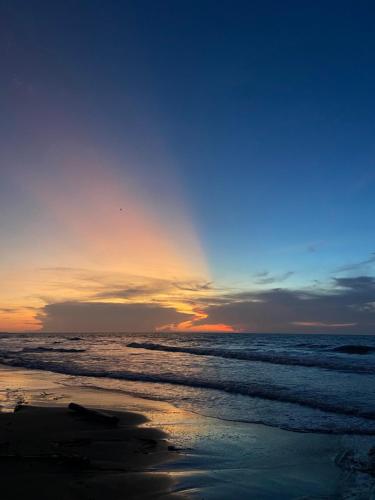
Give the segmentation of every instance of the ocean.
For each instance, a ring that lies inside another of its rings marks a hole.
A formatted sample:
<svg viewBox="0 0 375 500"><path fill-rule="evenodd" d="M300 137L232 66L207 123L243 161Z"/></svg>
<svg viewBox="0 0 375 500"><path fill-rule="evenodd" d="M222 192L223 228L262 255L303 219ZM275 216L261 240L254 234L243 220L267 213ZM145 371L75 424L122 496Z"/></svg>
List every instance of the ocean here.
<svg viewBox="0 0 375 500"><path fill-rule="evenodd" d="M0 335L0 362L6 365L44 370L67 375L65 383L127 393L149 399L163 400L189 411L227 421L257 423L292 431L336 434L375 435L375 336L323 335L235 334L181 334L161 333L139 334L54 334Z"/></svg>

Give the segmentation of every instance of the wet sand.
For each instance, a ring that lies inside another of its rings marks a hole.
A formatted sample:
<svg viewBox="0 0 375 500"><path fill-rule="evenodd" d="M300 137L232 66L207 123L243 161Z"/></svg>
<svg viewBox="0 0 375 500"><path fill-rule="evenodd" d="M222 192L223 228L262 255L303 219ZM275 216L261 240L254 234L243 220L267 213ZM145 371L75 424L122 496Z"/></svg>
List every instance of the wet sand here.
<svg viewBox="0 0 375 500"><path fill-rule="evenodd" d="M0 414L1 498L6 499L50 500L52 498L59 500L133 499L160 498L178 498L170 493L173 482L167 473L159 473L147 471L153 466L167 461L171 455L163 431L139 426L147 420L141 414L116 412L105 412L117 416L119 420L117 425L108 424L74 412L65 407L47 407L19 406L17 411Z"/></svg>
<svg viewBox="0 0 375 500"><path fill-rule="evenodd" d="M2 480L1 496L5 499L79 499L83 500L149 498L212 500L253 499L259 500L317 498L353 498L367 500L375 487L375 483L368 474L362 474L351 467L342 469L336 465L336 458L351 448L365 448L367 437L362 437L292 432L257 424L229 422L183 410L165 402L140 398L120 391L103 389L94 385L98 383L94 378L65 376L56 373L0 366L0 445ZM106 412L120 415L120 425L118 429L88 422L67 410L67 405L72 401L90 408L100 408ZM12 414L14 407L19 403L33 406Z"/></svg>

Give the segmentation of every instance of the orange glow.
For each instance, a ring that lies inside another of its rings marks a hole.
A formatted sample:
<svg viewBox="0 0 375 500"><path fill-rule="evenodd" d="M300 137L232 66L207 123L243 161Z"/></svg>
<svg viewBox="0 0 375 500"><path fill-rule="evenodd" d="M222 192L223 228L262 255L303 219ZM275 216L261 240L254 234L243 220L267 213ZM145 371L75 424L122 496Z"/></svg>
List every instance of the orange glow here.
<svg viewBox="0 0 375 500"><path fill-rule="evenodd" d="M96 267L146 276L180 279L193 276L207 278L207 268L198 239L188 218L182 212L181 207L172 207L170 220L148 201L144 199L132 189L130 180L127 186L107 168L97 164L86 165L73 160L71 165L65 166L63 175L58 183L49 184L45 179L34 183L34 189L38 197L49 210L63 230L67 231L76 251L74 260L89 262L91 267Z"/></svg>
<svg viewBox="0 0 375 500"><path fill-rule="evenodd" d="M229 333L233 332L232 333L236 331L232 326L224 324L208 324L196 325L192 325L186 328L181 327L181 324L178 325L178 330L176 331L195 332L206 332Z"/></svg>
<svg viewBox="0 0 375 500"><path fill-rule="evenodd" d="M116 169L101 165L96 159L84 159L73 156L54 168L52 175L20 180L27 184L28 191L35 201L36 210L30 216L24 232L19 232L22 238L7 255L5 260L0 265L2 277L2 288L0 292L0 331L26 331L37 330L42 326L35 316L46 304L66 301L149 302L172 308L191 315L193 310L189 304L191 297L207 293L175 288L172 283L191 282L209 283L209 272L198 237L183 202L172 192L170 200L151 200L139 189L134 179L116 173ZM145 295L127 298L114 296L98 299L97 295L113 287L117 289L125 288L129 283L146 289ZM194 311L197 319L205 317ZM163 290L158 290L161 281Z"/></svg>
<svg viewBox="0 0 375 500"><path fill-rule="evenodd" d="M237 331L231 326L223 323L213 324L205 323L201 324L197 324L197 322L207 319L208 315L201 309L199 307L195 306L190 313L195 315L191 320L184 321L177 324L165 325L157 329L158 331L189 332L207 332L228 333Z"/></svg>
<svg viewBox="0 0 375 500"><path fill-rule="evenodd" d="M3 332L21 331L25 330L36 331L40 328L39 322L35 320L35 311L23 308L11 310L11 309L4 308L4 309L0 311L0 331Z"/></svg>

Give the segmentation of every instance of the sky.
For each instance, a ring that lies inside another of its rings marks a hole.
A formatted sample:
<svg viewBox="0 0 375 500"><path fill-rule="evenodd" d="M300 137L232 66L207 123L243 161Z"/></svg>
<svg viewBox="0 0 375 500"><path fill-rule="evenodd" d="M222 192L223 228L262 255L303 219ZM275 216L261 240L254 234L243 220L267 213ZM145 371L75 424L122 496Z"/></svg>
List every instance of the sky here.
<svg viewBox="0 0 375 500"><path fill-rule="evenodd" d="M49 1L3 0L0 4L1 19L0 42L1 63L0 82L0 331L166 331L332 333L375 333L375 246L374 242L375 172L374 112L375 102L375 7L371 1L225 1L217 0Z"/></svg>

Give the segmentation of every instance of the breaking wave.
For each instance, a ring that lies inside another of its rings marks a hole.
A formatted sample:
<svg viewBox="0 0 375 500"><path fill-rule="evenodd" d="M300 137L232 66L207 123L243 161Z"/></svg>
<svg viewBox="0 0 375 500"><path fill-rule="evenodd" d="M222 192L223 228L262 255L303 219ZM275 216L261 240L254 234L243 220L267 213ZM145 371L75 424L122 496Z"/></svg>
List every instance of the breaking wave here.
<svg viewBox="0 0 375 500"><path fill-rule="evenodd" d="M108 371L86 368L69 363L62 363L47 361L25 359L8 352L9 353L0 353L0 362L8 365L55 372L68 375L125 380L137 382L147 382L163 384L179 385L194 388L222 391L227 393L298 405L325 412L351 417L355 417L375 422L375 411L365 411L354 406L344 406L313 395L309 396L291 392L288 388L276 385L246 384L228 381L216 381L200 379L194 379L182 376L170 376L166 374L158 375L138 373L129 371ZM365 434L375 434L375 424L371 424L371 428L364 431Z"/></svg>
<svg viewBox="0 0 375 500"><path fill-rule="evenodd" d="M132 342L127 344L127 348L142 349L155 351L184 353L194 355L213 356L228 359L235 359L247 361L256 361L280 365L285 365L309 367L323 368L329 370L344 371L356 373L375 373L375 366L354 364L334 357L323 359L316 356L289 353L284 355L280 353L252 351L238 351L223 349L195 347L173 346L148 342Z"/></svg>

